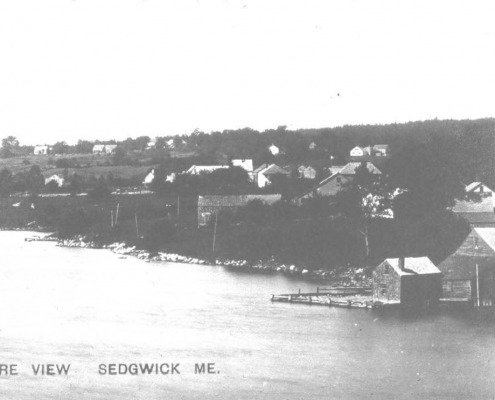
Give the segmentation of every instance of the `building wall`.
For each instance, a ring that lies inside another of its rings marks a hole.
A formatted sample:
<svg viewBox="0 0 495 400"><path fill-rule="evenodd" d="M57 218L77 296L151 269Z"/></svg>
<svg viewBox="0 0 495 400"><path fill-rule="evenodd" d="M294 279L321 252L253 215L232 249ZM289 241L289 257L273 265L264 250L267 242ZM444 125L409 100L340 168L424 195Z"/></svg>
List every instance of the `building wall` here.
<svg viewBox="0 0 495 400"><path fill-rule="evenodd" d="M407 275L402 277L401 284L401 304L410 307L420 307L429 306L437 304L441 295L442 291L441 274L426 274L422 275Z"/></svg>
<svg viewBox="0 0 495 400"><path fill-rule="evenodd" d="M441 297L448 299L471 299L474 294L472 288L472 281L467 279L466 280L456 279L442 279L442 293Z"/></svg>
<svg viewBox="0 0 495 400"><path fill-rule="evenodd" d="M373 296L373 301L392 302L400 303L401 297L401 281L400 277L394 269L385 261L373 270L372 284Z"/></svg>

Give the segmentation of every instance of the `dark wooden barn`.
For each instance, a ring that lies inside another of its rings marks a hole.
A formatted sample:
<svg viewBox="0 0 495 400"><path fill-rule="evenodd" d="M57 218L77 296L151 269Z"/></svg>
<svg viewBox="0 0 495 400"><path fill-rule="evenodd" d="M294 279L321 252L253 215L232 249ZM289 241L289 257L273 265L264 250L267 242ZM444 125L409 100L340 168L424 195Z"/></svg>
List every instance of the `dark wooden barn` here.
<svg viewBox="0 0 495 400"><path fill-rule="evenodd" d="M440 263L438 267L443 274L442 284L443 288L442 293L442 298L447 301L471 301L476 304L486 306L495 304L495 228L486 228L474 228L455 252Z"/></svg>

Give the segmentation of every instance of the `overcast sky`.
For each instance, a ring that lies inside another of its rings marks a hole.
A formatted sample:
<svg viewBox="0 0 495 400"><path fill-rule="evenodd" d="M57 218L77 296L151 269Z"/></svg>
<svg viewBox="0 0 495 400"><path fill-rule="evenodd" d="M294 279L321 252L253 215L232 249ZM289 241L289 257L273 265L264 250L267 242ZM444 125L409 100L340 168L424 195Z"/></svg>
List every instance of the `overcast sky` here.
<svg viewBox="0 0 495 400"><path fill-rule="evenodd" d="M206 131L251 127L260 130L285 125L291 128L339 126L345 124L387 123L431 119L495 117L495 1L343 0L300 1L244 0L0 0L0 137L14 135L24 144L47 143L63 140L72 143L78 139L120 139L145 135L150 137L189 133L197 128Z"/></svg>

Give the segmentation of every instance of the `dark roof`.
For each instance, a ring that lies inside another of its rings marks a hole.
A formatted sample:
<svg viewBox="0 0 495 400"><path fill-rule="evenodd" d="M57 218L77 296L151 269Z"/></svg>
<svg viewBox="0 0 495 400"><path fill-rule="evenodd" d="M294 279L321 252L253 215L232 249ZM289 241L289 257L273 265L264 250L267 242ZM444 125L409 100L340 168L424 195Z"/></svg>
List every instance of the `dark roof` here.
<svg viewBox="0 0 495 400"><path fill-rule="evenodd" d="M198 197L198 207L202 206L219 207L238 207L245 206L251 201L257 200L269 205L273 204L281 200L281 194L253 194L249 195L207 195Z"/></svg>
<svg viewBox="0 0 495 400"><path fill-rule="evenodd" d="M458 200L452 209L452 211L456 213L465 212L489 212L493 213L494 210L492 198L487 196L480 201L467 200L459 201Z"/></svg>
<svg viewBox="0 0 495 400"><path fill-rule="evenodd" d="M457 250L438 265L438 267L446 279L473 279L475 276L475 266L478 265L480 273L487 268L491 269L495 268L495 228L474 228Z"/></svg>
<svg viewBox="0 0 495 400"><path fill-rule="evenodd" d="M345 175L354 175L356 174L356 170L361 166L361 162L350 162L342 168L339 172L340 174ZM366 162L366 166L369 171L373 174L381 174L381 171L377 168L370 162Z"/></svg>
<svg viewBox="0 0 495 400"><path fill-rule="evenodd" d="M484 225L486 224L495 225L495 214L492 212L456 212L456 214L467 220L471 225Z"/></svg>

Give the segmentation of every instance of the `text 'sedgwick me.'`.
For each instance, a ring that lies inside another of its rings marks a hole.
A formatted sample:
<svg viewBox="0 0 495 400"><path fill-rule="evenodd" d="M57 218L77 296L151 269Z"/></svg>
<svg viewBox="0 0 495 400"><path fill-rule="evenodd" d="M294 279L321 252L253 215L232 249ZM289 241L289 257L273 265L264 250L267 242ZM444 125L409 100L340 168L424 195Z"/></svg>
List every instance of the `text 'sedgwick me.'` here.
<svg viewBox="0 0 495 400"><path fill-rule="evenodd" d="M182 370L181 363L113 363L99 364L96 372L100 375L180 375ZM69 375L71 371L71 364L47 363L49 364L31 364L30 367L26 368L28 372L36 376L46 376ZM215 363L195 363L193 367L187 368L187 372L204 375L213 374L218 374L221 372L216 369ZM21 373L26 372L25 369L16 364L0 364L0 376L17 376Z"/></svg>

